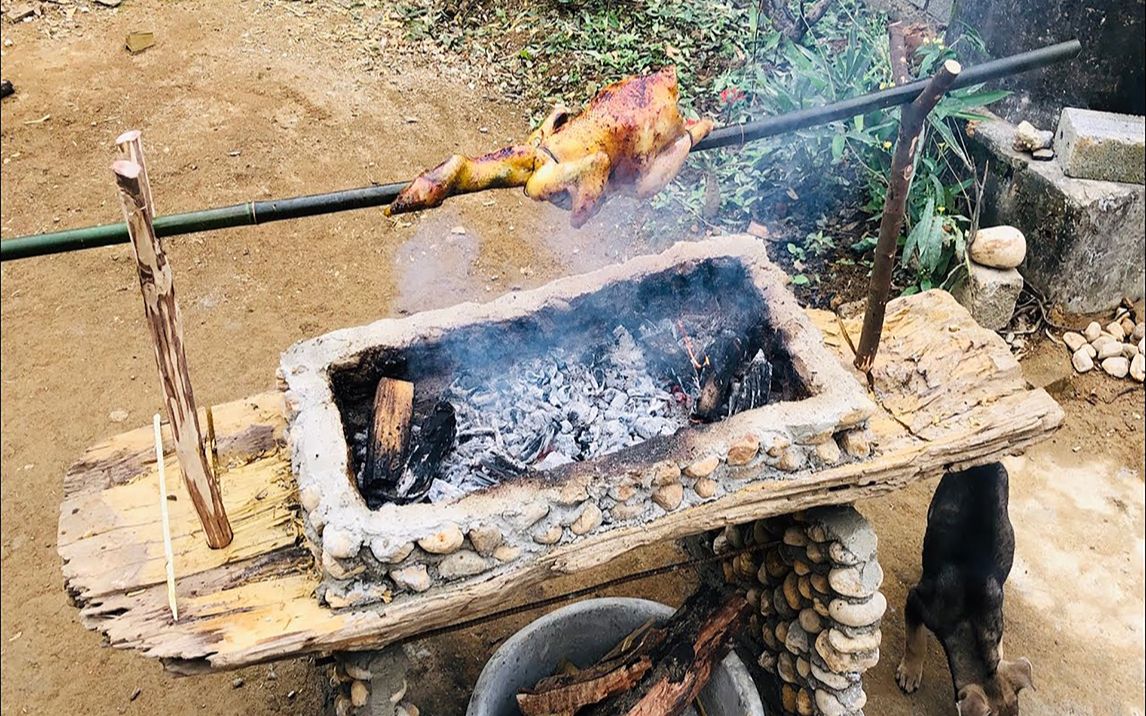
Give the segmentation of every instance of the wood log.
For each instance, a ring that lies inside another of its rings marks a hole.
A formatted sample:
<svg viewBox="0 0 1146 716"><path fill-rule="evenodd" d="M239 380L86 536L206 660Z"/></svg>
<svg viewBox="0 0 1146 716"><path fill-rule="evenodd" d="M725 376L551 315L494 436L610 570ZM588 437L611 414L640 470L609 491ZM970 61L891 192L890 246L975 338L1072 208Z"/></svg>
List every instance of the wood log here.
<svg viewBox="0 0 1146 716"><path fill-rule="evenodd" d="M442 462L454 445L457 433L456 414L451 404L445 401L439 401L433 410L419 425L418 435L401 476L394 490L385 492L385 501L401 504L419 500L427 494Z"/></svg>
<svg viewBox="0 0 1146 716"><path fill-rule="evenodd" d="M360 492L373 510L377 508L385 493L394 491L405 467L410 443L411 422L413 414L414 384L410 382L384 377L379 380L374 396L372 417L368 430L367 451L359 485Z"/></svg>
<svg viewBox="0 0 1146 716"><path fill-rule="evenodd" d="M749 348L746 340L738 333L728 330L723 330L713 340L700 359L699 379L700 389L694 412L696 417L706 422L718 420L727 415L728 401L731 383L744 364Z"/></svg>
<svg viewBox="0 0 1146 716"><path fill-rule="evenodd" d="M943 64L917 99L902 108L900 124L889 177L889 185L880 226L863 325L854 364L859 371L870 373L880 341L895 261L899 235L903 225L906 205L922 130L927 116L950 87L961 71L960 63L949 59Z"/></svg>
<svg viewBox="0 0 1146 716"><path fill-rule="evenodd" d="M724 595L714 590L703 589L691 597L673 616L664 628L668 635L648 652L654 665L634 688L606 699L584 710L584 716L677 716L690 706L710 679L713 669L728 652L731 640L749 616L751 607L739 593Z"/></svg>
<svg viewBox="0 0 1146 716"><path fill-rule="evenodd" d="M889 49L890 63L892 71L892 78L895 85L904 85L910 81L910 74L907 50L905 40L905 29L902 22L895 22L888 26Z"/></svg>
<svg viewBox="0 0 1146 716"><path fill-rule="evenodd" d="M226 547L232 541L233 535L214 474L208 461L199 425L184 347L181 318L174 291L172 271L152 225L153 209L142 163L127 159L114 162L112 168L117 184L136 260L146 319L151 333L167 415L173 431L175 447L184 481L207 538L208 545L215 549ZM126 151L142 159L142 149L137 134L127 139Z"/></svg>
<svg viewBox="0 0 1146 716"><path fill-rule="evenodd" d="M734 385L729 403L729 411L730 415L764 406L770 401L773 370L771 362L767 360L764 352L759 350L745 369L744 373L740 380Z"/></svg>

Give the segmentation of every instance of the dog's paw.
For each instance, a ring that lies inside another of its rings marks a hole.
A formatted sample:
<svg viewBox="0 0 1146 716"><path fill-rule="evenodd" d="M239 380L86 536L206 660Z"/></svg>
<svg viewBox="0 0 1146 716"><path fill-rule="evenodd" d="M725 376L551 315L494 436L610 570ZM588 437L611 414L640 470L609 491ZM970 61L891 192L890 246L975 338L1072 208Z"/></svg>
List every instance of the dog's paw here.
<svg viewBox="0 0 1146 716"><path fill-rule="evenodd" d="M896 672L896 680L900 688L906 693L910 694L915 692L919 688L922 677L922 663L909 664L906 660L902 660L898 666Z"/></svg>

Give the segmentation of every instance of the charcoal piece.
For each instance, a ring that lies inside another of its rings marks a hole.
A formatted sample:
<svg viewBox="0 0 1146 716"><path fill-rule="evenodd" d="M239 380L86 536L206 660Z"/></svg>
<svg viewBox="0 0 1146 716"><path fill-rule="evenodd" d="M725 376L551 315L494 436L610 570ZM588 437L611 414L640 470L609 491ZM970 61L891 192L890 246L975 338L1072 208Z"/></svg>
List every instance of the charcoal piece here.
<svg viewBox="0 0 1146 716"><path fill-rule="evenodd" d="M695 417L706 422L717 421L725 416L731 384L747 357L749 345L738 335L726 329L721 331L707 347L702 357L698 356L701 366L698 372L700 391L694 411Z"/></svg>
<svg viewBox="0 0 1146 716"><path fill-rule="evenodd" d="M508 478L525 474L529 469L527 465L498 450L493 450L487 457L482 460L481 465L486 471L499 480L503 480Z"/></svg>
<svg viewBox="0 0 1146 716"><path fill-rule="evenodd" d="M385 502L404 504L420 500L427 494L442 462L454 446L457 433L457 422L454 408L449 402L441 401L436 405L431 413L420 423L418 433L413 443L406 466L394 490L384 489L376 493ZM371 497L367 496L368 505L374 510L383 503L371 504Z"/></svg>
<svg viewBox="0 0 1146 716"><path fill-rule="evenodd" d="M761 349L756 354L746 367L740 380L735 383L732 388L728 414L731 415L764 406L771 400L772 365Z"/></svg>
<svg viewBox="0 0 1146 716"><path fill-rule="evenodd" d="M14 93L14 87L12 83L8 80L0 81L0 98L6 97Z"/></svg>

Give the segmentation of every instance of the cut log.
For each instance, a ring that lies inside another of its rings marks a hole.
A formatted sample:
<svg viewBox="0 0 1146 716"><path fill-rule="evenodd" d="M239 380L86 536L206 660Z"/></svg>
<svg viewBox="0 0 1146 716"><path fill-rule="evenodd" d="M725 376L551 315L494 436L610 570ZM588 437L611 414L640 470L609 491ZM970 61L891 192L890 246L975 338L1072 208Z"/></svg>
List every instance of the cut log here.
<svg viewBox="0 0 1146 716"><path fill-rule="evenodd" d="M198 420L183 342L181 318L174 291L172 270L154 230L151 193L142 161L142 150L138 132L129 132L119 138L121 152L132 159L121 159L112 164L136 260L146 319L151 332L166 410L170 422L183 479L203 527L209 546L216 549L227 547L233 536L215 477L208 460Z"/></svg>
<svg viewBox="0 0 1146 716"><path fill-rule="evenodd" d="M731 384L746 359L749 348L741 335L728 330L720 332L706 349L699 370L700 390L693 415L707 423L718 420L726 415Z"/></svg>
<svg viewBox="0 0 1146 716"><path fill-rule="evenodd" d="M401 504L419 500L427 494L439 467L454 445L457 433L455 412L451 404L442 400L435 407L432 413L420 423L414 446L395 490L384 495L388 501Z"/></svg>
<svg viewBox="0 0 1146 716"><path fill-rule="evenodd" d="M413 412L414 386L411 382L383 377L379 382L375 392L372 417L368 430L367 452L359 484L360 491L372 509L380 506L373 503L380 501L385 493L394 491L406 465L410 441L411 423Z"/></svg>
<svg viewBox="0 0 1146 716"><path fill-rule="evenodd" d="M584 710L584 716L677 716L690 706L710 679L713 669L727 655L732 637L737 633L752 610L742 595L734 593L726 596L714 590L703 589L691 597L673 616L663 629L668 635L648 652L653 666L634 688L610 697Z"/></svg>

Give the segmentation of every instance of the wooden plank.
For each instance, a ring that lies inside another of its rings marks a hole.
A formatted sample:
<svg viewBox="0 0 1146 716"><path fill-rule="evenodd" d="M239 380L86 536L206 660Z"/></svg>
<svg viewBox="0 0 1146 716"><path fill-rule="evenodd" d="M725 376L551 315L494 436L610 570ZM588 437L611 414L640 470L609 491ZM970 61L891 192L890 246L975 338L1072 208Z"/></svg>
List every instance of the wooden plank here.
<svg viewBox="0 0 1146 716"><path fill-rule="evenodd" d="M90 521L86 529L77 529L66 501L61 516L61 532L66 532L68 588L77 594L85 624L105 634L112 645L163 658L170 668L184 673L234 667L309 653L375 648L433 629L479 617L525 600L531 587L556 576L586 571L641 545L818 505L846 503L891 491L947 469L996 460L1046 438L1062 421L1062 411L1043 390L1030 390L1008 348L996 335L981 328L946 293L930 292L889 302L881 351L872 373L875 399L884 407L869 423L879 452L871 460L803 474L793 479L751 483L720 499L667 515L647 525L612 530L568 545L517 569L369 609L333 611L319 606L313 592L319 581L308 552L285 537L292 520L280 521L281 513L295 510L286 454L273 451L223 475L224 500L237 517L233 559L212 563L210 549L185 537L175 559L192 567L179 572L180 624L170 624L164 587L157 510L124 512L134 506L132 489L154 490L154 460L149 468L125 445L140 447L132 432L92 449L83 461L91 470L70 472L68 498L86 496L100 504L125 547ZM271 396L214 407L221 445L256 424L263 430L281 431L281 416L268 413ZM860 320L840 322L832 313L809 311L844 366L854 360L841 331L858 336ZM284 478L287 486L264 496L265 506L243 511L253 495ZM77 564L76 554L100 554L99 545L115 556L96 565ZM85 490L86 475L101 488Z"/></svg>

